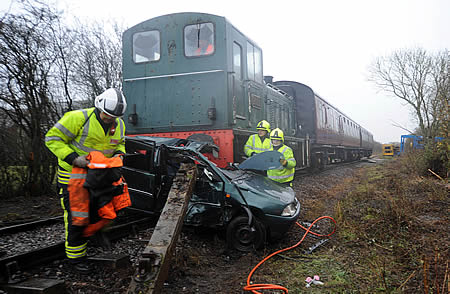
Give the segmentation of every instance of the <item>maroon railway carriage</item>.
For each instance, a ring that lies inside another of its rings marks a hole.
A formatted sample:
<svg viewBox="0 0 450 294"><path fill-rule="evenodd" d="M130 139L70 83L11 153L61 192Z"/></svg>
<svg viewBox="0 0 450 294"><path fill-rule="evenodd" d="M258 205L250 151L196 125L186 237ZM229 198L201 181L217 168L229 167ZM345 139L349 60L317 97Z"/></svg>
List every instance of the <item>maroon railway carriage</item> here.
<svg viewBox="0 0 450 294"><path fill-rule="evenodd" d="M296 118L298 130L297 136L302 137L309 136L311 143L311 164L321 166L328 163L342 161L348 161L371 155L373 146L373 135L350 118L337 108L318 95L309 87L303 84L292 81L278 81L273 84L294 98L296 107Z"/></svg>

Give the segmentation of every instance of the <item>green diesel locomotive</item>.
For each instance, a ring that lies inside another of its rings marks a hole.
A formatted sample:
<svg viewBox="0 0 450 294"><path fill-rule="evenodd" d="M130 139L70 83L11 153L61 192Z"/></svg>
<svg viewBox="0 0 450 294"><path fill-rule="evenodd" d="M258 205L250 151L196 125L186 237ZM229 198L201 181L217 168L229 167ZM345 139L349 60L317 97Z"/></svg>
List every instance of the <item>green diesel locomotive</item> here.
<svg viewBox="0 0 450 294"><path fill-rule="evenodd" d="M219 152L213 160L220 167L225 167L228 163L241 162L244 158L243 147L249 135L254 134L258 122L264 119L270 122L272 128L278 127L284 131L286 143L293 149L297 160L297 168L309 166L309 137L296 137L296 121L295 102L293 97L264 81L262 51L260 47L236 28L224 17L201 13L176 13L149 19L126 30L123 35L123 89L129 105L126 115L128 135L142 135L183 138L200 134L205 135L219 147Z"/></svg>

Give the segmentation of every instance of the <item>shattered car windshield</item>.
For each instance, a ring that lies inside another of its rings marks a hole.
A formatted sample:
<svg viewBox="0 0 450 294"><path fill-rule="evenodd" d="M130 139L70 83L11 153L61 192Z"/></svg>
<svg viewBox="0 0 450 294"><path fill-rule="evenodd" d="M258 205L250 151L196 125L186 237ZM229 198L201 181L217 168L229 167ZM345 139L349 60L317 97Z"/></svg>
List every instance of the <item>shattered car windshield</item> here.
<svg viewBox="0 0 450 294"><path fill-rule="evenodd" d="M254 174L253 173L248 171L242 170L233 170L221 169L221 170L226 177L231 180L243 179L249 177L250 177Z"/></svg>

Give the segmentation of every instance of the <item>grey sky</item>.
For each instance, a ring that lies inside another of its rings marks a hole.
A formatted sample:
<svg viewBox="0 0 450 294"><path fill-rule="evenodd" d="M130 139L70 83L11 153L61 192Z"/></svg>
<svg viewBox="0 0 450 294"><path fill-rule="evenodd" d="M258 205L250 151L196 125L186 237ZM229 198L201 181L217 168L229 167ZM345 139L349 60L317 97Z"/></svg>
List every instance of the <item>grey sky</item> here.
<svg viewBox="0 0 450 294"><path fill-rule="evenodd" d="M60 7L81 18L105 19L114 18L123 21L125 25L131 26L147 19L166 14L178 12L203 12L224 16L240 30L258 44L263 49L264 65L264 75L273 75L275 80L294 80L308 85L320 95L374 134L374 139L382 143L400 140L400 135L406 131L392 126L392 121L413 130L416 124L411 120L410 110L396 99L376 90L372 84L367 81L367 68L375 57L389 54L395 50L420 46L431 52L450 48L450 0L378 0L374 1L354 0L334 0L252 1L233 0L221 1L181 1L177 0L165 1L135 0L90 0L60 1ZM0 0L0 13L3 14L9 6L10 0Z"/></svg>

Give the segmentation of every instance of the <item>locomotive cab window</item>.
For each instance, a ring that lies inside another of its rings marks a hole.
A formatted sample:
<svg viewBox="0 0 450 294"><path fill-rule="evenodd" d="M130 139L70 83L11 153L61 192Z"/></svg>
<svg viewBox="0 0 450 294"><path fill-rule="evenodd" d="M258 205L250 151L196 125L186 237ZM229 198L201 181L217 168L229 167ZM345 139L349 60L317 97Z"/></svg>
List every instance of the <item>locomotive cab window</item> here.
<svg viewBox="0 0 450 294"><path fill-rule="evenodd" d="M151 31L139 32L133 35L133 61L136 63L141 63L154 61L158 61L160 58L160 32L155 30Z"/></svg>
<svg viewBox="0 0 450 294"><path fill-rule="evenodd" d="M262 54L261 49L260 49L248 42L247 43L247 71L248 79L251 80L261 83L263 82L262 58Z"/></svg>
<svg viewBox="0 0 450 294"><path fill-rule="evenodd" d="M214 53L215 49L214 42L214 27L213 23L202 23L200 24L189 25L184 28L184 37L185 51L185 55L189 57L210 55Z"/></svg>
<svg viewBox="0 0 450 294"><path fill-rule="evenodd" d="M242 72L241 59L242 51L241 47L238 43L234 42L233 45L233 70L237 79L240 80L242 80Z"/></svg>

